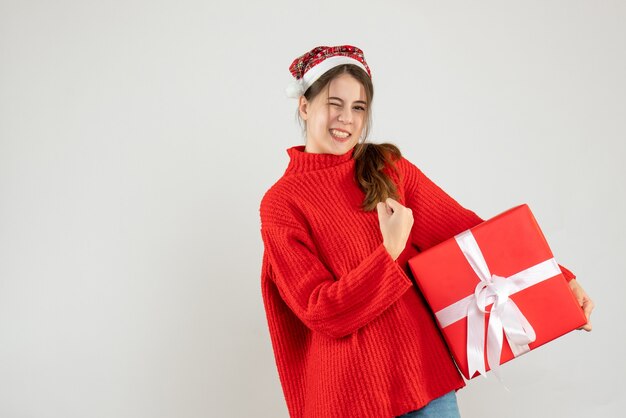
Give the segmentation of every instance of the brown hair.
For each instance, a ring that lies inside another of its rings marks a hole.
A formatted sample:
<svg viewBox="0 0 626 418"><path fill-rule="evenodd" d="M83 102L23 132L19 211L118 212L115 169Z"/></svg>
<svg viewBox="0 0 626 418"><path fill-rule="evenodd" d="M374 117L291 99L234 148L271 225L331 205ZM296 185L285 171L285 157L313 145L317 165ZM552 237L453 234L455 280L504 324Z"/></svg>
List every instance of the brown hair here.
<svg viewBox="0 0 626 418"><path fill-rule="evenodd" d="M333 68L325 73L310 86L303 95L309 102L320 94L329 84L331 80L343 74L349 74L362 84L365 90L367 106L364 131L362 138L363 142L357 142L353 156L355 160L355 178L360 188L366 195L360 207L365 211L374 211L378 202L383 201L389 197L399 200L395 183L383 170L388 164L397 172L394 161L402 156L398 147L391 143L383 143L377 144L365 142L371 128L371 105L373 98L373 84L368 74L358 66L350 64L345 64ZM304 136L306 136L306 123L303 122L297 109L296 116L302 127Z"/></svg>

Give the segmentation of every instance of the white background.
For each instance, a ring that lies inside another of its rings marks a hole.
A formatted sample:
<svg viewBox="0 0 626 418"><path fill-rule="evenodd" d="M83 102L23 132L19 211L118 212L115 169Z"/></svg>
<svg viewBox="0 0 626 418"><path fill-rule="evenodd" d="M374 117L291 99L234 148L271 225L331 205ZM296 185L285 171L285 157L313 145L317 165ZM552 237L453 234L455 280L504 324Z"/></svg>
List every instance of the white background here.
<svg viewBox="0 0 626 418"><path fill-rule="evenodd" d="M287 164L286 148L304 143L295 119L295 101L285 98L291 60L318 45L353 44L363 49L375 82L374 125L371 142L395 142L406 156L463 205L487 219L517 204L529 203L558 261L572 270L596 303L592 333L573 332L502 367L510 393L492 378L472 380L458 395L463 417L617 417L626 406L624 385L626 204L624 196L626 120L626 3L622 1L320 1L312 2L116 1L0 1L0 417L288 417L273 357L260 290L261 243L258 207L264 192L279 178Z"/></svg>

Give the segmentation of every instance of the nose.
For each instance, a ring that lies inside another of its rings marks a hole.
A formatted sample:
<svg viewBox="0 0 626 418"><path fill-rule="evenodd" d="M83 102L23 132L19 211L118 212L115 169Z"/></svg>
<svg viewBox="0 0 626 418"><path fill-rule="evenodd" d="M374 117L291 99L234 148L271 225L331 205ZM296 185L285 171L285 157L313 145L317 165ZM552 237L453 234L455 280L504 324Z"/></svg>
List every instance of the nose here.
<svg viewBox="0 0 626 418"><path fill-rule="evenodd" d="M338 119L340 122L347 123L351 123L352 121L352 112L350 108L349 107L345 107L341 112L339 115Z"/></svg>

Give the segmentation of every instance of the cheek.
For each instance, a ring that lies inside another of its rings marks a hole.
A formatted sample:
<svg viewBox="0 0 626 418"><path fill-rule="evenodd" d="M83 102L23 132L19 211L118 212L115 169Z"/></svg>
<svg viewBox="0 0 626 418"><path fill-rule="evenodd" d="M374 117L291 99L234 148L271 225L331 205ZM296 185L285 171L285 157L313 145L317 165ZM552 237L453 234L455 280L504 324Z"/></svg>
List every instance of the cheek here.
<svg viewBox="0 0 626 418"><path fill-rule="evenodd" d="M361 114L357 114L354 119L355 124L358 128L362 128L364 126L365 122L365 115Z"/></svg>
<svg viewBox="0 0 626 418"><path fill-rule="evenodd" d="M312 125L313 125L315 130L320 131L326 131L328 128L328 119L325 115L323 116L318 117L313 121Z"/></svg>

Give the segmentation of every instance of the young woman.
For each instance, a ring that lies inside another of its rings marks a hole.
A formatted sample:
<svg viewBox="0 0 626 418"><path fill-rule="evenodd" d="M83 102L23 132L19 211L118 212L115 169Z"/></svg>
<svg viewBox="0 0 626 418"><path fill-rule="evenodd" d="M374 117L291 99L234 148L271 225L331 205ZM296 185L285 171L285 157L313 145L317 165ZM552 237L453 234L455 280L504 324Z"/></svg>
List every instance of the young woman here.
<svg viewBox="0 0 626 418"><path fill-rule="evenodd" d="M290 416L299 418L404 417L459 417L455 391L464 386L464 380L456 368L433 317L414 282L407 260L422 251L482 222L479 216L460 205L403 156L395 145L365 143L369 129L373 89L370 70L360 49L349 45L331 47L319 46L295 59L289 69L295 78L287 94L299 100L298 115L304 122L305 144L287 148L290 161L283 175L264 195L260 206L261 230L264 247L262 270L262 293L278 371ZM588 318L594 305L576 281L572 272L560 265Z"/></svg>

